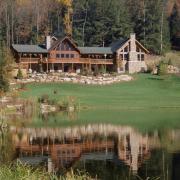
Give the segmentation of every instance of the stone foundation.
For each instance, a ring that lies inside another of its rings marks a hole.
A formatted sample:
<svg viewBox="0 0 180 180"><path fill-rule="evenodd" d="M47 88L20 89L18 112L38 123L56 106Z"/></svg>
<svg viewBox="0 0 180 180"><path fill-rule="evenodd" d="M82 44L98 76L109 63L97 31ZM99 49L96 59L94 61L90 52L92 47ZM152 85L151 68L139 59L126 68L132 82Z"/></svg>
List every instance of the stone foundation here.
<svg viewBox="0 0 180 180"><path fill-rule="evenodd" d="M143 61L129 61L128 64L128 71L130 74L139 72L143 72L147 71L147 66L145 62Z"/></svg>

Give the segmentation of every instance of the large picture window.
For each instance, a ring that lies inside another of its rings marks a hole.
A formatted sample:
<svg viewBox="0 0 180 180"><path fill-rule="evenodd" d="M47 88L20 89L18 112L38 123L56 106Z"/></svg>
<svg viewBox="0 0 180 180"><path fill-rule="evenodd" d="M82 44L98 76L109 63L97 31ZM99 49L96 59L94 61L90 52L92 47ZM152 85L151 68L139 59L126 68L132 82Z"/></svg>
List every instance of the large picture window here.
<svg viewBox="0 0 180 180"><path fill-rule="evenodd" d="M61 58L65 58L69 59L70 58L75 58L79 56L75 54L56 54L56 58L58 59Z"/></svg>

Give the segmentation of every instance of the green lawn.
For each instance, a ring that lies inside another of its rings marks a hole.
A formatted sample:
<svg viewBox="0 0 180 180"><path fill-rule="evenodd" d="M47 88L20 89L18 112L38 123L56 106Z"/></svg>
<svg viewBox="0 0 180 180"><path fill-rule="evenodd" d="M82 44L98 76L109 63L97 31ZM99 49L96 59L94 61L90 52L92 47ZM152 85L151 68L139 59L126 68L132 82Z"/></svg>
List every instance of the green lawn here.
<svg viewBox="0 0 180 180"><path fill-rule="evenodd" d="M105 86L99 86L81 85L64 83L64 84L57 83L43 84L31 84L27 86L28 90L21 93L21 97L30 97L35 98L39 97L43 94L47 94L53 99L61 99L67 96L75 96L81 104L97 109L97 108L104 109L128 109L161 108L180 108L180 78L174 76L168 77L164 79L157 77L159 76L145 75L136 75L134 81L130 82L121 83ZM54 95L53 90L56 90L58 93Z"/></svg>
<svg viewBox="0 0 180 180"><path fill-rule="evenodd" d="M49 94L50 97L56 99L61 99L65 96L73 96L77 97L81 104L89 107L87 110L83 110L73 115L69 115L66 113L57 113L57 114L48 116L48 119L43 119L38 116L34 117L32 125L40 127L45 126L51 127L76 125L80 125L90 123L107 123L123 125L128 125L136 127L142 130L150 130L166 128L180 128L180 77L170 76L164 79L159 77L145 74L141 74L139 75L135 75L135 80L130 82L121 83L105 86L95 86L71 84L66 83L64 84L29 84L27 87L27 91L22 92L20 96L25 97L37 98L44 94ZM53 90L57 90L58 94L54 95Z"/></svg>

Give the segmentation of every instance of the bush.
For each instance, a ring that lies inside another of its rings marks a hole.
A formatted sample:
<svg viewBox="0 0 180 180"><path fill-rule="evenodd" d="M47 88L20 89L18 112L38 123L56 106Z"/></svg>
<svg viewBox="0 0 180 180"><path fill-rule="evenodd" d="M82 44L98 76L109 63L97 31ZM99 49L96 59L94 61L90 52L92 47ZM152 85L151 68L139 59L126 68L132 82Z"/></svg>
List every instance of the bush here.
<svg viewBox="0 0 180 180"><path fill-rule="evenodd" d="M20 85L20 89L25 90L26 88L26 84L25 83L21 83Z"/></svg>
<svg viewBox="0 0 180 180"><path fill-rule="evenodd" d="M64 99L64 100L59 102L58 105L60 110L65 110L69 111L69 110L73 109L73 111L74 111L78 110L80 105L79 104L76 98L77 97L70 96Z"/></svg>
<svg viewBox="0 0 180 180"><path fill-rule="evenodd" d="M49 103L49 95L45 94L43 94L39 99L38 97L38 102L41 103Z"/></svg>
<svg viewBox="0 0 180 180"><path fill-rule="evenodd" d="M164 61L160 62L159 66L158 67L158 75L166 75L168 72L168 64L163 62Z"/></svg>
<svg viewBox="0 0 180 180"><path fill-rule="evenodd" d="M94 71L94 76L98 76L100 72L99 73L99 69L97 65L96 64Z"/></svg>
<svg viewBox="0 0 180 180"><path fill-rule="evenodd" d="M7 78L3 75L0 73L0 91L5 92L7 92L9 89L9 82Z"/></svg>
<svg viewBox="0 0 180 180"><path fill-rule="evenodd" d="M106 72L106 70L105 65L101 65L100 72L100 73L105 74Z"/></svg>
<svg viewBox="0 0 180 180"><path fill-rule="evenodd" d="M17 78L18 79L23 79L23 75L21 69L18 69Z"/></svg>
<svg viewBox="0 0 180 180"><path fill-rule="evenodd" d="M171 58L170 60L169 58L168 65L173 65Z"/></svg>

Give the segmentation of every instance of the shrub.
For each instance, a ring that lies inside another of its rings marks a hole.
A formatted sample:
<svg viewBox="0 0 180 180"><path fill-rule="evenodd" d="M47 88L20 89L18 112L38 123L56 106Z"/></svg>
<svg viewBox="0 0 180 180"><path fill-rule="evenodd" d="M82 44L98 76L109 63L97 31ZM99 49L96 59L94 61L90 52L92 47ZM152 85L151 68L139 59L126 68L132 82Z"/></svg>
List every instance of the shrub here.
<svg viewBox="0 0 180 180"><path fill-rule="evenodd" d="M98 76L99 74L99 69L97 65L96 64L94 71L94 76Z"/></svg>
<svg viewBox="0 0 180 180"><path fill-rule="evenodd" d="M43 94L39 99L38 97L38 102L41 103L48 103L49 101L49 95L45 94Z"/></svg>
<svg viewBox="0 0 180 180"><path fill-rule="evenodd" d="M168 64L163 62L164 61L161 61L158 67L158 75L166 75L168 72Z"/></svg>
<svg viewBox="0 0 180 180"><path fill-rule="evenodd" d="M152 73L154 70L156 66L153 65L155 64L148 64L147 67L147 71L145 72L149 73Z"/></svg>
<svg viewBox="0 0 180 180"><path fill-rule="evenodd" d="M169 58L168 65L173 65L171 58L170 60Z"/></svg>
<svg viewBox="0 0 180 180"><path fill-rule="evenodd" d="M58 94L58 92L59 91L55 90L54 89L53 94Z"/></svg>
<svg viewBox="0 0 180 180"><path fill-rule="evenodd" d="M106 72L106 70L105 65L101 65L100 73L105 74Z"/></svg>
<svg viewBox="0 0 180 180"><path fill-rule="evenodd" d="M20 85L20 89L24 90L25 88L26 90L26 84L25 83L21 83Z"/></svg>
<svg viewBox="0 0 180 180"><path fill-rule="evenodd" d="M18 79L23 79L23 75L21 69L18 69L17 78Z"/></svg>
<svg viewBox="0 0 180 180"><path fill-rule="evenodd" d="M0 72L0 91L5 92L7 92L9 89L9 82L7 78L3 75L2 76Z"/></svg>
<svg viewBox="0 0 180 180"><path fill-rule="evenodd" d="M77 97L70 96L64 99L64 100L58 103L59 109L62 110L67 110L68 111L73 109L74 111L79 109L79 105L80 106L76 98Z"/></svg>

